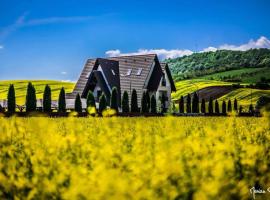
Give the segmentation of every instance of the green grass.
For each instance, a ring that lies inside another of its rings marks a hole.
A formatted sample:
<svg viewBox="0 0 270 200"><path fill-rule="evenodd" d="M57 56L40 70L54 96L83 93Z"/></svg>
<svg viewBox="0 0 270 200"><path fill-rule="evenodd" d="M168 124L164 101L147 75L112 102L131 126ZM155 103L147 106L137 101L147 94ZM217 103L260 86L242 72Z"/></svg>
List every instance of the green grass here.
<svg viewBox="0 0 270 200"><path fill-rule="evenodd" d="M67 93L72 91L74 87L74 83L68 82L57 81L47 80L31 80L31 81L36 89L37 99L42 99L45 86L47 84L51 87L52 91L52 99L54 100L58 99L58 96L61 88L64 87ZM0 81L0 99L7 99L7 95L8 89L10 84L14 84L16 96L16 100L17 104L22 105L25 103L25 99L27 87L28 82L30 82L30 80L11 80L7 81Z"/></svg>

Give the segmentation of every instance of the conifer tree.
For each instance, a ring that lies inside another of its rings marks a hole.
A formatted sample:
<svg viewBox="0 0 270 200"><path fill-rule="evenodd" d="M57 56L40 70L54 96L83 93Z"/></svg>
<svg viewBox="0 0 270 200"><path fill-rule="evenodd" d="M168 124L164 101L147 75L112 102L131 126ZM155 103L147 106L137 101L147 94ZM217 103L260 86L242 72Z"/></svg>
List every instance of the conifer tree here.
<svg viewBox="0 0 270 200"><path fill-rule="evenodd" d="M206 110L205 99L202 99L201 106L201 113L206 113Z"/></svg>
<svg viewBox="0 0 270 200"><path fill-rule="evenodd" d="M36 92L34 87L30 81L27 88L26 101L26 112L31 112L36 111L36 102L37 104L36 100L37 102L36 97Z"/></svg>
<svg viewBox="0 0 270 200"><path fill-rule="evenodd" d="M182 95L179 101L179 113L184 113L184 98Z"/></svg>
<svg viewBox="0 0 270 200"><path fill-rule="evenodd" d="M226 103L223 99L222 106L222 114L226 115L225 114L227 113L226 107Z"/></svg>
<svg viewBox="0 0 270 200"><path fill-rule="evenodd" d="M197 93L195 92L193 96L192 103L192 113L198 113L199 111L199 99Z"/></svg>
<svg viewBox="0 0 270 200"><path fill-rule="evenodd" d="M103 111L107 109L107 102L106 97L104 93L103 92L99 99L99 112L101 115Z"/></svg>
<svg viewBox="0 0 270 200"><path fill-rule="evenodd" d="M125 113L129 113L129 101L128 92L126 91L124 91L122 99L122 112Z"/></svg>
<svg viewBox="0 0 270 200"><path fill-rule="evenodd" d="M208 110L209 114L213 114L213 99L211 96L209 100Z"/></svg>
<svg viewBox="0 0 270 200"><path fill-rule="evenodd" d="M65 91L64 87L62 87L60 93L59 92L58 105L58 112L61 113L65 113L66 111L66 104Z"/></svg>
<svg viewBox="0 0 270 200"><path fill-rule="evenodd" d="M47 84L45 87L43 97L43 111L47 113L51 112L51 89L49 85Z"/></svg>
<svg viewBox="0 0 270 200"><path fill-rule="evenodd" d="M133 89L131 99L131 112L135 113L133 112L139 112L137 98L137 93L135 89Z"/></svg>
<svg viewBox="0 0 270 200"><path fill-rule="evenodd" d="M8 112L10 113L14 113L16 110L16 102L15 91L14 86L12 83L9 87L8 94L8 98L7 96L8 102L7 101L8 105Z"/></svg>
<svg viewBox="0 0 270 200"><path fill-rule="evenodd" d="M82 111L82 104L80 94L78 94L76 95L75 104L75 110L77 113L81 113Z"/></svg>
<svg viewBox="0 0 270 200"><path fill-rule="evenodd" d="M155 95L152 95L151 98L151 113L156 114L157 112L157 108L155 107L157 107L156 103L156 99Z"/></svg>
<svg viewBox="0 0 270 200"><path fill-rule="evenodd" d="M96 108L96 105L95 98L92 91L90 90L89 89L87 96L86 105L87 103L87 108L90 108L88 107L92 108Z"/></svg>
<svg viewBox="0 0 270 200"><path fill-rule="evenodd" d="M151 106L151 102L150 95L147 89L146 94L146 99L148 111L149 112Z"/></svg>
<svg viewBox="0 0 270 200"><path fill-rule="evenodd" d="M238 109L238 103L236 98L235 97L234 104L234 111L236 111L237 113Z"/></svg>
<svg viewBox="0 0 270 200"><path fill-rule="evenodd" d="M163 94L162 93L161 100L161 112L164 113L166 112L166 96Z"/></svg>
<svg viewBox="0 0 270 200"><path fill-rule="evenodd" d="M191 113L191 97L189 93L187 97L186 109L187 113Z"/></svg>
<svg viewBox="0 0 270 200"><path fill-rule="evenodd" d="M146 92L143 92L142 98L141 101L141 112L144 113L148 113L149 112L148 107L147 101Z"/></svg>
<svg viewBox="0 0 270 200"><path fill-rule="evenodd" d="M118 106L119 108L118 99L118 92L116 87L113 87L112 92L110 104L110 108L114 110L118 113Z"/></svg>
<svg viewBox="0 0 270 200"><path fill-rule="evenodd" d="M215 113L218 114L220 113L219 108L219 104L217 100L215 102Z"/></svg>
<svg viewBox="0 0 270 200"><path fill-rule="evenodd" d="M228 105L227 110L228 112L232 112L232 106L230 98L228 101Z"/></svg>

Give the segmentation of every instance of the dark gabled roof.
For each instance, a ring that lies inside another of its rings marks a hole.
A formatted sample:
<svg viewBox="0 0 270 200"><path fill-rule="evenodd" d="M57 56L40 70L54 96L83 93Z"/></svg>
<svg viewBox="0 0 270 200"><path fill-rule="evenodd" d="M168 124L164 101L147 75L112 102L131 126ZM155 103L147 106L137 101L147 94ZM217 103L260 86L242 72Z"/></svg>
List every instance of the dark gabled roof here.
<svg viewBox="0 0 270 200"><path fill-rule="evenodd" d="M108 101L110 98L110 91L103 76L101 72L99 71L94 70L93 72L92 72L97 81L97 83L100 87L103 92L104 92Z"/></svg>
<svg viewBox="0 0 270 200"><path fill-rule="evenodd" d="M176 90L176 89L171 73L169 67L167 63L160 63L161 65L161 67L164 73L166 72L170 81L171 86L171 90L175 92Z"/></svg>
<svg viewBox="0 0 270 200"><path fill-rule="evenodd" d="M156 62L156 64L151 75L148 85L147 84L147 89L150 91L156 91L158 89L160 81L163 75L163 71L159 62Z"/></svg>

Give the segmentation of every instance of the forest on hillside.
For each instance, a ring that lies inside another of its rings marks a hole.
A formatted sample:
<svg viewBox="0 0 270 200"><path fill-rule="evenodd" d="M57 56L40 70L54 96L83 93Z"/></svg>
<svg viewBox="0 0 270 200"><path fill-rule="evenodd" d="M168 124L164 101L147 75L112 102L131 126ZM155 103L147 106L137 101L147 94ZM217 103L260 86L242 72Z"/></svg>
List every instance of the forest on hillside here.
<svg viewBox="0 0 270 200"><path fill-rule="evenodd" d="M164 61L168 63L171 70L174 78L176 81L186 79L199 77L220 72L224 72L232 70L240 69L257 68L270 68L270 49L250 49L252 50L243 51L219 50L215 52L209 52L195 53L189 56L185 56L173 59L168 59Z"/></svg>

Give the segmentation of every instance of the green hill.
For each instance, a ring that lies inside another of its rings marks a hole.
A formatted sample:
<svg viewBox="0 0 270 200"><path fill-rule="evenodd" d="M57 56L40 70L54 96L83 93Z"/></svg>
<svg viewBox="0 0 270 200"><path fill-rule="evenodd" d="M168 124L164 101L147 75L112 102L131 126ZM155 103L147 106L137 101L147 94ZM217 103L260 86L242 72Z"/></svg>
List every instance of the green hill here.
<svg viewBox="0 0 270 200"><path fill-rule="evenodd" d="M46 83L47 84L51 87L52 93L52 99L56 100L58 97L61 88L64 87L67 93L72 91L74 87L74 83L68 82L57 81L47 80L31 80L36 90L37 98L40 99L43 97L43 94ZM17 104L22 105L25 103L25 99L26 95L27 85L30 80L12 80L10 81L0 81L0 100L7 99L7 95L8 89L10 84L14 84Z"/></svg>
<svg viewBox="0 0 270 200"><path fill-rule="evenodd" d="M258 81L262 76L267 77L270 73L270 49L253 49L246 51L241 51L221 50L214 52L195 53L189 56L185 56L178 58L165 60L169 65L172 72L173 76L176 81L186 79L201 77L206 77L208 79L212 76L214 80L218 77L223 80L235 80L245 82L254 82ZM239 75L244 76L239 78Z"/></svg>

